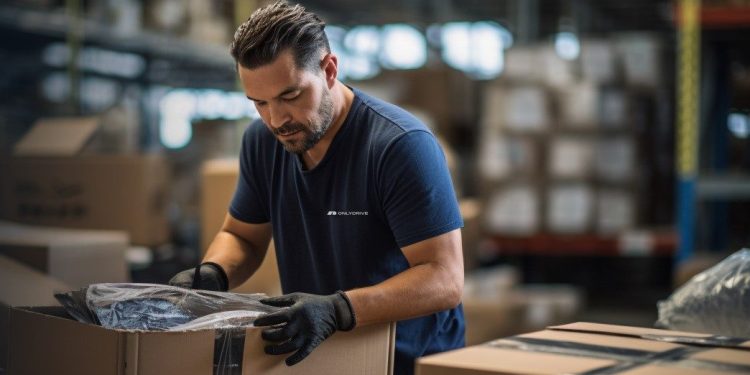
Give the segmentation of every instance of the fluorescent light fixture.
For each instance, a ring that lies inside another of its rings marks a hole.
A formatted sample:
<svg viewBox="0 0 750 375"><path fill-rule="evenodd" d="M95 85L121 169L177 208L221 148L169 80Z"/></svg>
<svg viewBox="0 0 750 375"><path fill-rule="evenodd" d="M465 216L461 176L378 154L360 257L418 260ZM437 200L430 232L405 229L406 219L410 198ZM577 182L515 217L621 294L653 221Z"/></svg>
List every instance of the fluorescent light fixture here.
<svg viewBox="0 0 750 375"><path fill-rule="evenodd" d="M481 79L491 79L498 76L504 68L504 58L505 40L509 38L502 30L508 31L495 22L484 21L475 23L463 22L454 22L443 25L441 34L442 46L442 58L449 66L462 71L474 78ZM512 44L512 35L509 40Z"/></svg>
<svg viewBox="0 0 750 375"><path fill-rule="evenodd" d="M78 58L77 64L82 70L101 74L127 78L134 78L142 74L145 70L146 64L143 58L137 54L113 51L95 47L83 47L80 51ZM54 67L63 67L67 66L70 53L67 45L63 43L52 43L44 48L42 52L42 60L47 64Z"/></svg>
<svg viewBox="0 0 750 375"><path fill-rule="evenodd" d="M580 54L580 43L578 38L576 34L569 32L561 32L556 35L554 44L555 50L559 57L565 60L574 60L578 58Z"/></svg>
<svg viewBox="0 0 750 375"><path fill-rule="evenodd" d="M177 149L186 146L192 138L192 122L204 119L215 119L238 120L244 118L256 119L260 116L242 92L229 92L211 89L175 89L163 96L159 103L160 121L159 127L161 143L168 148Z"/></svg>
<svg viewBox="0 0 750 375"><path fill-rule="evenodd" d="M380 61L383 67L387 69L414 69L419 68L425 65L427 58L426 40L422 33L413 26L405 24L391 24L385 25L382 29L382 47L380 57Z"/></svg>
<svg viewBox="0 0 750 375"><path fill-rule="evenodd" d="M347 32L342 43L349 53L356 56L377 56L380 49L380 40L381 34L379 28L375 26L356 26Z"/></svg>
<svg viewBox="0 0 750 375"><path fill-rule="evenodd" d="M750 137L750 115L743 113L730 113L728 117L728 127L733 136L743 139Z"/></svg>

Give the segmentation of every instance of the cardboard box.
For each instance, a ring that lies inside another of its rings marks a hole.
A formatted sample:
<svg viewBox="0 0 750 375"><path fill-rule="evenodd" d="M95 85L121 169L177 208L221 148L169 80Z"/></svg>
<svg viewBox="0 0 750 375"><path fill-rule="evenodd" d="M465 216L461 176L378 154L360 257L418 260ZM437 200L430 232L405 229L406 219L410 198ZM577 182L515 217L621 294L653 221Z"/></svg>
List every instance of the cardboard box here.
<svg viewBox="0 0 750 375"><path fill-rule="evenodd" d="M0 221L0 255L6 256L77 288L100 282L128 282L130 278L125 256L125 252L128 246L128 237L125 232L113 231L96 231L30 226Z"/></svg>
<svg viewBox="0 0 750 375"><path fill-rule="evenodd" d="M82 155L69 157L15 157L0 162L4 182L0 185L1 193L0 215L4 219L31 224L75 228L121 230L129 232L132 243L146 246L159 245L169 241L169 229L166 214L166 196L169 173L165 159L159 155Z"/></svg>
<svg viewBox="0 0 750 375"><path fill-rule="evenodd" d="M465 279L463 296L462 300L466 326L465 339L467 345L474 345L486 342L497 337L518 333L517 329L523 320L524 309L513 289L519 282L520 274L516 268L509 266L501 266L490 268L480 269L467 274Z"/></svg>
<svg viewBox="0 0 750 375"><path fill-rule="evenodd" d="M606 373L655 375L674 374L692 374L696 375L746 373L750 368L750 341L725 341L703 334L591 323L575 323L551 328L541 331L497 340L485 345L475 346L419 358L416 365L416 375L557 374L566 373ZM693 345L697 340L704 340L698 345Z"/></svg>
<svg viewBox="0 0 750 375"><path fill-rule="evenodd" d="M196 374L204 375L213 373L216 330L208 330L181 332L132 332L108 329L64 318L64 313L61 308L12 308L10 314L11 327L10 340L9 374L16 374L105 375L136 374L185 375ZM284 364L285 355L277 356L266 355L263 351L264 343L260 336L261 329L252 327L245 329L244 347L242 351L242 373L271 375L292 374L357 374L390 375L393 371L395 323L361 327L349 332L338 332L319 346L308 358L291 368Z"/></svg>
<svg viewBox="0 0 750 375"><path fill-rule="evenodd" d="M99 119L95 117L73 117L69 118L46 118L38 120L14 147L13 152L14 156L72 156L78 154L84 147L99 127Z"/></svg>
<svg viewBox="0 0 750 375"><path fill-rule="evenodd" d="M55 292L73 289L62 282L4 256L0 256L0 373L4 373L7 368L8 360L8 342L10 330L9 322L10 306L45 306L58 304L53 296Z"/></svg>
<svg viewBox="0 0 750 375"><path fill-rule="evenodd" d="M219 231L223 223L236 188L239 172L239 161L235 159L217 159L206 161L203 165L201 171L202 178L201 199L201 236L202 252L204 255L211 242ZM265 258L260 267L250 279L232 291L243 293L264 293L268 295L281 295L281 286L273 241L270 242Z"/></svg>

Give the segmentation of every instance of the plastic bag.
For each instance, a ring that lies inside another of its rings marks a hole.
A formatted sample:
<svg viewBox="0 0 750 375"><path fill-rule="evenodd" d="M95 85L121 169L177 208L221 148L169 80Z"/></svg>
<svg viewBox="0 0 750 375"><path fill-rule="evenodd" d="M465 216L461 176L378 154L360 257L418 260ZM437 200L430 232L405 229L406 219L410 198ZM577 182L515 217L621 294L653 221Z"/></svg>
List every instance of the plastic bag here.
<svg viewBox="0 0 750 375"><path fill-rule="evenodd" d="M255 320L264 314L256 311L237 310L235 311L225 311L207 315L180 325L174 326L168 329L170 331L182 331L208 329L220 329L229 328L248 327L252 326Z"/></svg>
<svg viewBox="0 0 750 375"><path fill-rule="evenodd" d="M254 312L257 316L279 310L277 308L263 304L258 301L266 296L262 294L241 294L189 289L165 285L120 283L122 284L93 284L86 290L86 305L95 314L102 326L116 329L161 331L185 324L199 318L220 312L237 311ZM214 316L213 325L200 325L201 329L241 327L229 321L219 321ZM253 322L246 319L240 322L246 326Z"/></svg>
<svg viewBox="0 0 750 375"><path fill-rule="evenodd" d="M740 337L750 337L750 250L743 249L730 256L715 266L697 275L676 291L667 300L658 302L659 317L657 325L672 329Z"/></svg>

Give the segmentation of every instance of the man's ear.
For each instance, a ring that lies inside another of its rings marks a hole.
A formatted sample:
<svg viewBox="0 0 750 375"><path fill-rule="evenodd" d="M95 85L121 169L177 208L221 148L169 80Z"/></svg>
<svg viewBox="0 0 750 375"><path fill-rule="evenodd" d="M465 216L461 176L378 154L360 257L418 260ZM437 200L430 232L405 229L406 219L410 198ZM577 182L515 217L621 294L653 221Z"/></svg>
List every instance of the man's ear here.
<svg viewBox="0 0 750 375"><path fill-rule="evenodd" d="M325 79L329 89L331 89L335 84L337 78L338 70L338 63L336 55L332 53L327 53L323 58L321 62L321 68L325 76Z"/></svg>

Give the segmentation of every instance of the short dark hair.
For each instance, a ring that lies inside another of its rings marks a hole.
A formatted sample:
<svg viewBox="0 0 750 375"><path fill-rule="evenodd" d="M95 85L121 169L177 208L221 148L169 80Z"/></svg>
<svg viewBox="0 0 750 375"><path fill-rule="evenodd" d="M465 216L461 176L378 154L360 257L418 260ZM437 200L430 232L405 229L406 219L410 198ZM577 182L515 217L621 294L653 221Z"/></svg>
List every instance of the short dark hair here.
<svg viewBox="0 0 750 375"><path fill-rule="evenodd" d="M284 1L278 1L255 10L246 21L240 25L235 33L230 48L231 53L236 63L245 68L252 69L271 63L286 49L291 49L294 56L296 67L304 69L312 69L317 66L320 51L330 52L329 42L324 31L325 23L315 14L307 11L301 5L292 5Z"/></svg>

